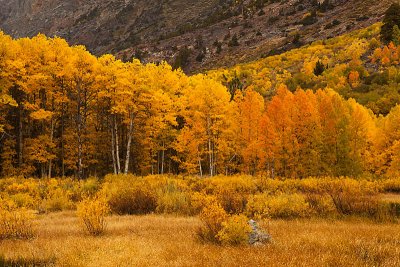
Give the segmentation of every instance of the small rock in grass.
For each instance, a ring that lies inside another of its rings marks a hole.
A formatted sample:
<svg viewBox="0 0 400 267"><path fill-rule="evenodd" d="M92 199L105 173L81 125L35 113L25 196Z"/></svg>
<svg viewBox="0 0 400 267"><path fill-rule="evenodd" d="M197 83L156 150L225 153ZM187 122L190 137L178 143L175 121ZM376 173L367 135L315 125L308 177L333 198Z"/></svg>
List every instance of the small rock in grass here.
<svg viewBox="0 0 400 267"><path fill-rule="evenodd" d="M249 220L248 224L249 224L252 230L250 234L249 235L249 244L255 246L259 246L263 245L272 241L272 237L267 233L262 230L261 230L256 221L252 220Z"/></svg>

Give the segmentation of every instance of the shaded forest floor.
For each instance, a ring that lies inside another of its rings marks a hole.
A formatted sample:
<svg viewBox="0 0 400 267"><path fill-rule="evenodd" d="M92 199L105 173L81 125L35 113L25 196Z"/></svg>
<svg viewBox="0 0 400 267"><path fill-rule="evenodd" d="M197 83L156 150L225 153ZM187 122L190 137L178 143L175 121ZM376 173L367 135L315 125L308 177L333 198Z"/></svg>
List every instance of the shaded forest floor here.
<svg viewBox="0 0 400 267"><path fill-rule="evenodd" d="M136 216L112 216L107 219L108 225L106 233L99 237L91 237L83 231L78 219L73 212L62 212L38 216L38 237L30 241L6 240L0 241L0 266L11 264L26 264L48 266L400 266L400 224L379 224L359 219L333 220L306 219L296 220L275 220L260 223L273 235L274 243L261 247L242 246L238 247L227 247L202 243L197 240L195 233L200 225L198 217L179 217L158 215Z"/></svg>

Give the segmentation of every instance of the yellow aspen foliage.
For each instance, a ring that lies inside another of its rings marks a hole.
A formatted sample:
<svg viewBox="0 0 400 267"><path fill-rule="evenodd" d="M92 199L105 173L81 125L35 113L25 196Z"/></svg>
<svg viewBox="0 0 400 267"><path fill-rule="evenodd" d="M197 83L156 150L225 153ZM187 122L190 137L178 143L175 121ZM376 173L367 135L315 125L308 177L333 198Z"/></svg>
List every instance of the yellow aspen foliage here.
<svg viewBox="0 0 400 267"><path fill-rule="evenodd" d="M261 95L249 88L243 94L240 93L234 98L237 105L238 114L236 116L238 121L238 127L236 135L239 139L237 145L240 147L239 154L243 161L242 165L245 169L242 171L253 174L256 174L259 168L265 161L262 146L262 133L260 128L264 110L264 100Z"/></svg>
<svg viewBox="0 0 400 267"><path fill-rule="evenodd" d="M174 147L177 151L178 155L175 159L182 164L183 168L190 173L197 173L201 176L207 172L211 177L216 174L224 161L227 160L230 154L229 147L229 141L226 137L230 136L231 125L230 115L232 110L229 101L230 97L225 87L206 76L200 75L196 75L191 78L189 86L184 92L182 99L185 107L182 111L182 115L185 121L185 125L181 132L178 136Z"/></svg>
<svg viewBox="0 0 400 267"><path fill-rule="evenodd" d="M358 86L360 83L360 75L358 71L351 71L349 74L349 78L348 76L349 82L352 88L358 87Z"/></svg>
<svg viewBox="0 0 400 267"><path fill-rule="evenodd" d="M303 47L227 69L217 69L204 74L189 76L163 62L156 64L142 64L137 60L123 62L112 55L93 56L82 46L69 46L65 40L41 35L31 38L14 39L0 32L0 171L3 176L13 174L38 177L73 176L83 179L92 176L102 176L108 173L141 174L189 173L201 176L242 173L270 176L299 177L331 175L395 175L397 166L397 138L391 135L396 133L397 112L395 106L400 102L400 95L397 89L399 78L399 46L392 44L379 48L373 40L378 38L380 24L376 24L343 36L315 42ZM318 60L324 75L313 75ZM373 109L374 113L383 116L378 119L366 107Z"/></svg>

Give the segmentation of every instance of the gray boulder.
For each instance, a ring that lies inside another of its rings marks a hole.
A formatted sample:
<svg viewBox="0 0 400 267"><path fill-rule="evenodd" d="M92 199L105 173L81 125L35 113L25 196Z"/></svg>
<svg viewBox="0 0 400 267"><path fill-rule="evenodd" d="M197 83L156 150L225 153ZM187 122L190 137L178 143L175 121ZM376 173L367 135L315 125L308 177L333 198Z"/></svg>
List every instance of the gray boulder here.
<svg viewBox="0 0 400 267"><path fill-rule="evenodd" d="M256 221L255 221L251 219L248 222L252 230L250 234L249 235L249 244L255 246L259 246L264 244L269 243L272 241L272 237L267 233L262 230L261 230Z"/></svg>

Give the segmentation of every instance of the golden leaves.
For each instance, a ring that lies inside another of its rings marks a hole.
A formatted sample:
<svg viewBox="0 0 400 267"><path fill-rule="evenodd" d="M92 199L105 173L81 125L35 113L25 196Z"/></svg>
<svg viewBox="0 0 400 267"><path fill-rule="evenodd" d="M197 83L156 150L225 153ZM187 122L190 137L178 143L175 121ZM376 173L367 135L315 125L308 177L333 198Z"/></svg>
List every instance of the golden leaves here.
<svg viewBox="0 0 400 267"><path fill-rule="evenodd" d="M38 109L40 110L35 111L30 114L30 117L35 120L49 120L53 117L54 113L50 111L47 111L43 109Z"/></svg>

